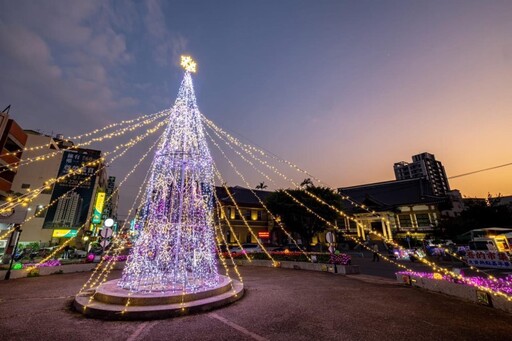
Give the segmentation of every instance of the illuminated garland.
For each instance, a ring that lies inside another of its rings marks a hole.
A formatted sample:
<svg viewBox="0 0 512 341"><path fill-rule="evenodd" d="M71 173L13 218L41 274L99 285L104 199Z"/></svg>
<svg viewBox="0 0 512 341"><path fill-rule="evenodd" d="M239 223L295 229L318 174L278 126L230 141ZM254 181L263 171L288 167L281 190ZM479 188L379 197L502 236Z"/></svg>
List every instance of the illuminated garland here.
<svg viewBox="0 0 512 341"><path fill-rule="evenodd" d="M234 237L236 245L241 249L243 249L242 244L237 236L235 231L226 215L221 212L223 212L223 208L218 197L216 193L216 191L214 191L214 198L217 205L217 214L218 218L223 217L223 219L226 223L230 231L232 236ZM253 260L246 254L244 254L249 262Z"/></svg>
<svg viewBox="0 0 512 341"><path fill-rule="evenodd" d="M125 249L125 244L122 239L114 237L112 242L112 246L103 256L86 283L82 287L79 291L80 294L89 284L89 288L92 288L96 286L98 282L102 283L105 282L119 258L117 257L121 251ZM158 139L143 155L139 160L127 174L124 179L120 182L116 190L123 185L138 167L146 158L156 146L159 141ZM143 182L139 187L138 192L127 214L127 217L120 229L120 230L124 230L131 214L143 192L143 188L150 173L149 169ZM96 274L106 260L107 263L95 280L94 278ZM113 252L112 257L107 257L112 250ZM94 296L91 296L89 303L93 300ZM103 277L103 280L99 279Z"/></svg>
<svg viewBox="0 0 512 341"><path fill-rule="evenodd" d="M84 134L79 135L72 137L68 137L61 140L67 142L73 142L74 140L78 140L84 137L88 137L96 134L103 131L127 124L129 124L150 118L152 117L159 116L159 117L169 109L151 114L141 116L131 120L125 120L115 123L110 124L102 128L99 128ZM0 155L0 157L9 156L15 156L21 152L34 151L42 149L51 147L51 143L47 143L47 144L36 146L19 149L14 151L5 153Z"/></svg>
<svg viewBox="0 0 512 341"><path fill-rule="evenodd" d="M38 188L34 189L23 195L18 197L14 200L11 198L7 198L7 203L0 205L0 212L9 211L19 205L26 206L40 195L45 189L49 189L51 185L63 181L76 174L81 174L87 167L99 165L105 160L105 157L123 148L129 148L160 129L166 123L166 119L149 129L147 129L145 134L137 136L126 143L116 146L113 152L106 152L102 158L84 163L78 168L69 170L68 173L56 178L52 178L46 181L44 185Z"/></svg>
<svg viewBox="0 0 512 341"><path fill-rule="evenodd" d="M227 186L219 171L214 166L215 174L221 183L224 188L230 199L234 205L240 217L244 224L247 228L249 232L254 238L262 250L274 264L276 263L272 256L271 255L260 241L258 237L254 232L245 218L240 208L236 202L231 192Z"/></svg>
<svg viewBox="0 0 512 341"><path fill-rule="evenodd" d="M118 131L107 134L103 136L94 138L88 141L79 143L72 146L68 148L62 149L42 155L30 158L26 158L22 160L5 166L6 170L0 171L0 174L7 171L16 171L19 167L38 161L42 161L53 157L62 153L67 150L75 150L91 144L95 142L100 142L106 139L109 139L120 136L133 131L140 127L148 125L167 114L167 110L157 115L140 123L135 124L122 129ZM12 167L9 165L14 165Z"/></svg>
<svg viewBox="0 0 512 341"><path fill-rule="evenodd" d="M216 227L217 235L221 235L221 240L218 240L217 246L217 250L219 257L223 263L223 264L227 271L227 275L229 278L229 272L228 272L226 264L225 259L222 252L221 251L220 247L223 241L223 243L228 249L229 245L222 231L220 223L216 225ZM240 281L240 282L244 283L241 275L238 269L238 267L231 253L229 251L227 252L230 258L236 274ZM250 260L249 256L248 259Z"/></svg>
<svg viewBox="0 0 512 341"><path fill-rule="evenodd" d="M249 150L246 148L241 147L241 145L248 146L237 142L239 141L233 138L233 143L264 165L273 170L277 174L289 181L291 181L296 187L298 184L294 182L265 161L258 158ZM341 232L346 236L357 242L365 248L373 252L374 251L369 248L356 240L358 239L346 234L336 226L319 216L306 206L301 203L285 190L284 193L291 197L296 202L302 205L309 212L313 214L330 226L336 230ZM437 270L441 271L462 281L467 281L464 277L456 273L420 257L420 261L432 268L435 272ZM318 197L309 194L319 202L330 207L340 214L342 216L356 222L360 227L361 225L358 220L349 216L340 210L326 203ZM371 230L368 232L378 235L387 242L403 249L403 248L390 239L377 232ZM364 205L360 205L354 202L353 204L370 212L370 213L377 214L375 211L371 211ZM383 255L382 258L400 267L404 268L404 266L391 260ZM504 296L503 292L497 293L491 290L491 294L500 296ZM265 154L257 148L250 148L261 153L259 154ZM490 289L483 287L479 288L488 292ZM512 300L512 298L505 295L508 300ZM344 196L343 199L348 200L348 196ZM385 221L388 219L381 218L381 220ZM236 153L240 156L242 156L240 153ZM213 126L207 125L211 128ZM267 179L271 180L268 176ZM211 130L217 130L216 128ZM242 157L243 159L247 161L246 159ZM493 280L491 276L491 280Z"/></svg>
<svg viewBox="0 0 512 341"><path fill-rule="evenodd" d="M200 114L197 106L190 72L186 71L174 105L171 111L168 124L151 166L151 173L146 194L146 204L142 211L143 228L133 247L118 285L133 292L169 291L173 292L200 291L218 284L218 273L215 254L215 242L213 218L213 184L212 161L204 135Z"/></svg>
<svg viewBox="0 0 512 341"><path fill-rule="evenodd" d="M271 165L267 162L261 159L256 156L249 150L236 145L240 148L246 153L252 157L252 158L271 170L282 178L292 183L296 187L300 187L299 184L282 173L275 167ZM223 138L212 129L216 136L220 139L232 150L239 156L247 163L253 167L257 172L266 178L266 179L275 184L272 178L271 178L266 174L255 167L254 163L249 160L242 155L238 150L234 149L232 145L225 139ZM303 189L305 193L320 203L328 206L332 209L334 209L343 217L355 222L361 226L359 221L344 212L325 202L321 198L307 190L307 189Z"/></svg>
<svg viewBox="0 0 512 341"><path fill-rule="evenodd" d="M480 277L466 277L466 280L475 284L471 286L486 287L491 290L495 292L501 292L507 295L512 296L512 276L508 275L507 277L498 279L496 281ZM400 271L402 272L397 272L397 274L438 280L442 280L460 284L461 282L451 276L447 275L440 275L436 273L430 273L410 271Z"/></svg>
<svg viewBox="0 0 512 341"><path fill-rule="evenodd" d="M224 256L220 249L220 243L217 243L216 247L219 258L223 267L224 267L225 271L227 277L230 277L230 272ZM235 272L240 280L243 284L242 278L238 270L238 268L231 254L228 252L230 258L233 264ZM235 298L238 295L234 286L234 282L232 281L230 282L232 294L233 294ZM216 225L216 231L222 235L222 231L220 227L220 225ZM226 242L225 238L223 237L224 242ZM226 244L225 243L226 247L228 246L227 242Z"/></svg>
<svg viewBox="0 0 512 341"><path fill-rule="evenodd" d="M68 245L78 236L80 231L91 222L92 215L86 222L77 229L77 234L73 237L70 238L58 247L49 255L43 259L34 266L27 269L27 271L31 271L36 268L39 264L43 263L52 258L57 254L64 249L64 247ZM155 133L162 126L155 130L150 130L145 134L141 136L134 140L132 140L129 146L117 155L114 156L110 159L109 164L113 163L117 159L125 154L134 146L138 143L142 141L153 133ZM119 189L119 185L113 192L107 199L107 200L111 198ZM100 167L96 172L89 177L89 178L97 174L101 169ZM55 200L48 205L52 205L57 201ZM86 181L89 179L87 178L81 181ZM81 186L82 182L77 185L77 186ZM105 165L101 166L105 168Z"/></svg>
<svg viewBox="0 0 512 341"><path fill-rule="evenodd" d="M250 185L243 175L228 157L218 144L207 131L206 133L207 135L233 169L242 180L253 195L255 196L258 201L270 216L278 225L285 234L295 245L306 257L310 261L312 260L303 249L299 246L297 242L292 236L284 227L283 225L274 215L268 208L264 202L260 198L252 189ZM229 221L226 219L228 222L229 225Z"/></svg>
<svg viewBox="0 0 512 341"><path fill-rule="evenodd" d="M203 119L209 128L213 130L223 141L224 139L218 135L221 134L233 144L243 150L261 163L272 169L281 176L290 181L292 180L288 179L274 167L270 165L265 161L260 159L254 155L251 151L253 151L265 157L270 158L287 165L293 169L313 179L319 183L324 185L330 187L325 183L305 170L294 164L289 161L279 158L266 152L260 148L255 147L249 144L245 144L235 137L234 137L216 125L210 120L203 115ZM360 204L346 195L340 197L344 200L349 201L351 205L362 209L370 213L380 216L380 214L373 210L371 210L363 204ZM362 226L358 220L342 213L342 216ZM391 225L391 223L386 217L381 217L382 220ZM298 187L298 184L294 183L294 185Z"/></svg>

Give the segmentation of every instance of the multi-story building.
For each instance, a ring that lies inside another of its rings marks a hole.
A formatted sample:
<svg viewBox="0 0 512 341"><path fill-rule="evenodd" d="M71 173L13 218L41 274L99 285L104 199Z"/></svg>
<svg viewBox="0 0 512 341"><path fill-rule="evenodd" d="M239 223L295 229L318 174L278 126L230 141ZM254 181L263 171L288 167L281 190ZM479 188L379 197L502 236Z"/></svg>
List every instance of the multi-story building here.
<svg viewBox="0 0 512 341"><path fill-rule="evenodd" d="M273 192L258 190L251 190L238 186L233 187L229 187L229 191L235 202L233 202L224 187L216 187L216 194L221 208L220 212L216 210L218 218L220 222L222 230L227 242L231 244L235 243L237 238L242 243L254 243L258 238L264 243L268 243L277 237L271 232L275 223L261 204ZM248 228L247 224L253 232L251 233Z"/></svg>
<svg viewBox="0 0 512 341"><path fill-rule="evenodd" d="M403 180L417 178L424 178L428 180L432 188L433 194L441 196L447 194L450 190L448 181L445 170L441 162L435 159L435 155L425 152L420 154L412 156L413 163L409 163L404 161L398 162L394 164L394 169L396 180Z"/></svg>
<svg viewBox="0 0 512 341"><path fill-rule="evenodd" d="M62 156L60 153L52 157L42 158L35 162L23 164L23 161L18 169L12 185L12 192L24 194L30 191L43 187L48 179L55 178L57 175ZM51 243L52 237L52 230L42 228L45 215L45 208L50 202L53 186L44 189L38 196L27 208L27 216L30 220L22 225L23 232L20 239L21 242L38 242L43 244L47 244ZM23 153L22 161L31 160L44 155L48 156L64 148L68 145L50 136L31 130L26 130L27 139L25 146L26 150Z"/></svg>
<svg viewBox="0 0 512 341"><path fill-rule="evenodd" d="M74 192L68 192L62 197L58 200L55 215L53 219L53 224L63 228L66 227L74 227L78 222L80 218L80 214L83 202L83 200L78 193Z"/></svg>
<svg viewBox="0 0 512 341"><path fill-rule="evenodd" d="M27 207L27 221L23 223L20 242L24 243L37 242L45 245L58 243L60 238L67 238L75 236L78 228L90 218L94 199L100 182L100 176L96 175L97 166L87 168L80 174L66 179L44 189ZM71 169L77 169L84 163L98 158L101 152L87 149L68 149L74 145L60 136L54 137L30 130L26 130L27 140L21 163L12 185L12 192L24 194L30 191L44 187L47 180L56 178L65 174ZM37 161L24 163L23 160L33 160L40 157Z"/></svg>
<svg viewBox="0 0 512 341"><path fill-rule="evenodd" d="M60 204L52 204L46 211L43 228L53 230L53 238L66 238L76 236L79 229L87 230L89 227L88 223L101 224L101 211L98 214L98 221L94 223L93 214L98 205L97 201L99 197L98 193L102 193L103 200L106 183L104 168L95 163L101 156L101 151L88 149L76 148L63 151L61 160L56 177L61 177L71 171L82 170L73 175L65 178L54 185L51 198L51 202L57 202ZM103 209L103 202L100 207L99 210Z"/></svg>
<svg viewBox="0 0 512 341"><path fill-rule="evenodd" d="M345 218L344 228L347 232L352 233L364 238L368 235L368 230L374 230L391 239L395 236L402 236L413 233L418 238L422 238L433 232L433 228L437 225L440 218L440 212L446 204L447 198L434 195L429 182L423 178L412 178L414 179L381 182L342 188L337 189L340 195L348 197L360 205L360 207L348 204L345 208L346 213L355 218L359 225ZM343 228L341 221L338 226ZM366 209L361 208L362 204Z"/></svg>
<svg viewBox="0 0 512 341"><path fill-rule="evenodd" d="M12 186L17 170L16 168L20 162L27 140L27 135L19 125L13 119L9 118L8 107L4 111L0 113L0 197L5 198L12 193Z"/></svg>

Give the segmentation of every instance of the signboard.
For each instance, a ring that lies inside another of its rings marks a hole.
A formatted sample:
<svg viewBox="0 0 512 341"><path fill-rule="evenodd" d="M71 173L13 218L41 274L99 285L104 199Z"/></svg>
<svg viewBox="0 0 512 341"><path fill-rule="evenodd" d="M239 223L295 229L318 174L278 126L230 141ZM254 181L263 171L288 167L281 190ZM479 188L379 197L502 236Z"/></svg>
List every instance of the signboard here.
<svg viewBox="0 0 512 341"><path fill-rule="evenodd" d="M411 283L411 277L408 275L402 275L401 277L402 281L405 285L409 285L410 287Z"/></svg>
<svg viewBox="0 0 512 341"><path fill-rule="evenodd" d="M52 236L54 238L71 238L76 236L78 232L77 230L65 230L57 229L53 231Z"/></svg>
<svg viewBox="0 0 512 341"><path fill-rule="evenodd" d="M92 218L92 222L93 224L97 224L101 223L102 219L102 214L105 201L106 192L98 192L96 197Z"/></svg>
<svg viewBox="0 0 512 341"><path fill-rule="evenodd" d="M258 232L258 238L265 239L269 239L270 237L270 233L268 232L263 231L265 232Z"/></svg>
<svg viewBox="0 0 512 341"><path fill-rule="evenodd" d="M83 164L99 159L101 155L100 151L84 149L66 150L63 155L61 163L59 168L58 177L68 174L71 169L75 171L81 168L80 174L75 174L55 184L50 201L57 201L57 203L48 208L43 226L43 228L50 229L77 229L81 226L86 223L93 195L96 178L97 165L83 168Z"/></svg>
<svg viewBox="0 0 512 341"><path fill-rule="evenodd" d="M113 212L113 201L114 199L113 194L115 189L116 177L112 176L109 176L107 183L106 190L106 201L103 210L102 219L105 220L105 219L114 217L116 212Z"/></svg>
<svg viewBox="0 0 512 341"><path fill-rule="evenodd" d="M493 251L477 251L469 250L466 255L466 260L468 264L478 267L482 267L504 269L512 269L512 261L507 253L503 252Z"/></svg>

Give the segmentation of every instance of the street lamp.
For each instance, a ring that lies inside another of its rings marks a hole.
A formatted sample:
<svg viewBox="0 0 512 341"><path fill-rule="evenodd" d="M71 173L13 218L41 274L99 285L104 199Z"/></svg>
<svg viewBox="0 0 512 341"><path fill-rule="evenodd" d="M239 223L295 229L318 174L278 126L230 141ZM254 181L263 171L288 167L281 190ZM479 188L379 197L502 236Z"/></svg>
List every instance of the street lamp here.
<svg viewBox="0 0 512 341"><path fill-rule="evenodd" d="M22 230L20 229L21 225L17 224L16 223L14 233L16 234L15 239L14 247L12 253L11 252L11 257L9 267L5 275L5 276L4 280L8 280L10 279L11 271L13 264L15 255L17 251L18 244Z"/></svg>

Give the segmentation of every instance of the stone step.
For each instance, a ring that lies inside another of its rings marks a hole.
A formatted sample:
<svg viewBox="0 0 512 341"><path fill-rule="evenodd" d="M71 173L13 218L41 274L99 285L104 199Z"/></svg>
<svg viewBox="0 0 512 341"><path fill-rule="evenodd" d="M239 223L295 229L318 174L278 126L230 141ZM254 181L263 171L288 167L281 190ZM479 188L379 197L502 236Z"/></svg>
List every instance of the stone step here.
<svg viewBox="0 0 512 341"><path fill-rule="evenodd" d="M231 303L241 298L244 293L244 288L241 282L233 280L233 289L218 295L181 303L167 304L141 305L135 306L123 304L110 304L98 301L94 299L90 302L90 298L93 292L85 292L75 297L74 306L77 311L89 317L111 320L139 320L160 319L179 316L211 310Z"/></svg>

